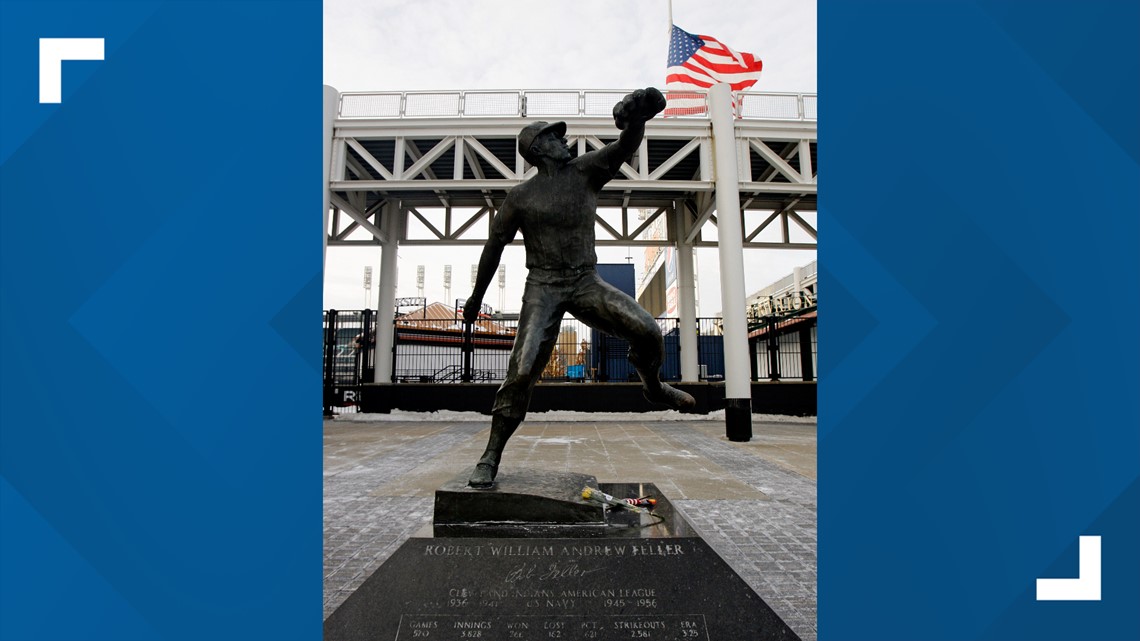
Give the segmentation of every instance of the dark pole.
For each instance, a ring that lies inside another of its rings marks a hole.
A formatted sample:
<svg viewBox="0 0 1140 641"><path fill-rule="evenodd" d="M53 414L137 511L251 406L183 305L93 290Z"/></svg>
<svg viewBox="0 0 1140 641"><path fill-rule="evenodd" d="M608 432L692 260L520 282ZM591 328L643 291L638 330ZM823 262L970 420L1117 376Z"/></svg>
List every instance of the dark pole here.
<svg viewBox="0 0 1140 641"><path fill-rule="evenodd" d="M469 323L465 321L463 328L463 343L462 347L463 359L462 381L466 383L472 382L473 333L474 323Z"/></svg>
<svg viewBox="0 0 1140 641"><path fill-rule="evenodd" d="M814 373L812 360L811 327L805 327L799 331L800 343L801 367L804 381L810 381L814 380Z"/></svg>
<svg viewBox="0 0 1140 641"><path fill-rule="evenodd" d="M780 381L779 353L779 337L777 333L777 324L776 317L769 317L767 339L767 343L769 362L769 378L773 381Z"/></svg>
<svg viewBox="0 0 1140 641"><path fill-rule="evenodd" d="M360 379L357 384L374 383L375 377L374 347L375 343L375 317L372 309L364 309L362 316L362 337Z"/></svg>
<svg viewBox="0 0 1140 641"><path fill-rule="evenodd" d="M336 324L337 314L336 310L329 310L326 314L326 319L324 353L324 392L323 396L324 416L333 416L332 399L334 393L334 363L336 347Z"/></svg>
<svg viewBox="0 0 1140 641"><path fill-rule="evenodd" d="M597 332L596 334L599 338L598 342L599 354L599 362L597 380L601 382L608 382L609 378L608 373L608 351L607 347L608 339L607 335Z"/></svg>
<svg viewBox="0 0 1140 641"><path fill-rule="evenodd" d="M758 381L759 377L757 357L760 343L760 339L758 337L750 340L749 345L750 358L751 380L754 381Z"/></svg>
<svg viewBox="0 0 1140 641"><path fill-rule="evenodd" d="M398 383L397 374L397 357L398 351L399 329L395 317L385 320L393 324L391 355L391 380L393 384ZM380 322L381 318L377 320Z"/></svg>
<svg viewBox="0 0 1140 641"><path fill-rule="evenodd" d="M701 368L703 353L702 345L703 343L702 339L703 335L701 329L701 319L697 319L696 331L697 339L695 342L697 350L698 372L698 381L702 381L706 378L701 375Z"/></svg>

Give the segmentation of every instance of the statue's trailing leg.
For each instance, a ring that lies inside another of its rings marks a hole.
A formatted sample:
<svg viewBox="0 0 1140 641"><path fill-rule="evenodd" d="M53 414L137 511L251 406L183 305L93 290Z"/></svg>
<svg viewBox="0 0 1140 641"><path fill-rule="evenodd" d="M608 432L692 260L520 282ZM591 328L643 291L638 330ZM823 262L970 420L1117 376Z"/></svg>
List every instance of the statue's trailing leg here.
<svg viewBox="0 0 1140 641"><path fill-rule="evenodd" d="M522 418L513 418L495 413L492 420L490 437L485 451L477 464L474 472L469 480L469 486L475 488L488 488L493 486L502 454L508 440L522 422Z"/></svg>
<svg viewBox="0 0 1140 641"><path fill-rule="evenodd" d="M630 359L643 383L643 396L650 402L662 404L681 411L692 411L696 405L695 399L690 394L675 388L660 380L660 368L659 361L643 364L636 354L631 353Z"/></svg>
<svg viewBox="0 0 1140 641"><path fill-rule="evenodd" d="M651 402L664 404L681 411L692 411L696 405L694 396L660 381L655 385L645 382L643 376L643 396Z"/></svg>

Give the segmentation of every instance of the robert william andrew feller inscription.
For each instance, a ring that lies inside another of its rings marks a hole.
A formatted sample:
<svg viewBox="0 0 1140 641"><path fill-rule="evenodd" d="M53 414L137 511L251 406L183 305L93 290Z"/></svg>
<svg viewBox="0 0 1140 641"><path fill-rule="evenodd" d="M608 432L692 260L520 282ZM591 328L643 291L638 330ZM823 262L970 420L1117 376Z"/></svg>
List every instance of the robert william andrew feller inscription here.
<svg viewBox="0 0 1140 641"><path fill-rule="evenodd" d="M681 557L686 554L686 544L679 541L660 542L654 541L557 543L516 540L475 544L452 541L425 544L423 557L461 559L495 558L498 571L477 581L460 582L438 587L435 598L417 604L432 613L401 615L397 639L588 639L598 641L617 639L708 639L708 632L703 613L684 614L672 609L663 612L658 587L636 575L595 583L589 578L602 576L614 559ZM464 614L472 609L480 610L480 614Z"/></svg>

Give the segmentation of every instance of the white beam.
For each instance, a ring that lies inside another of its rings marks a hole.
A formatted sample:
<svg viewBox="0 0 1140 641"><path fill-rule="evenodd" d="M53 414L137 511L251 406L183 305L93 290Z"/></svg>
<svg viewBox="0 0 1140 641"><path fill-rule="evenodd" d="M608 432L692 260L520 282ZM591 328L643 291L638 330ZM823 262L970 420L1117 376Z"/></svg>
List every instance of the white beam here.
<svg viewBox="0 0 1140 641"><path fill-rule="evenodd" d="M438 143L428 152L415 161L411 167L406 170L402 176L402 180L410 180L423 171L449 148L455 143L455 136L445 138ZM414 153L418 153L418 149L413 144Z"/></svg>
<svg viewBox="0 0 1140 641"><path fill-rule="evenodd" d="M367 219L366 215L360 212L351 204L335 194L331 194L330 199L335 206L372 234L375 239L381 243L386 242L386 236L384 232Z"/></svg>
<svg viewBox="0 0 1140 641"><path fill-rule="evenodd" d="M778 154L769 148L763 141L756 139L749 139L748 143L754 149L771 165L793 183L800 183L811 182L805 180L791 165Z"/></svg>
<svg viewBox="0 0 1140 641"><path fill-rule="evenodd" d="M634 231L628 234L628 238L636 238L651 224L667 210L663 207L659 208L637 227Z"/></svg>
<svg viewBox="0 0 1140 641"><path fill-rule="evenodd" d="M787 213L792 220L796 222L798 226L811 236L814 239L818 239L817 230L801 217L794 211L789 210Z"/></svg>
<svg viewBox="0 0 1140 641"><path fill-rule="evenodd" d="M739 190L746 193L771 193L795 195L798 196L808 194L814 194L818 192L818 188L816 184L812 183L786 183L764 182L743 182L739 184Z"/></svg>
<svg viewBox="0 0 1140 641"><path fill-rule="evenodd" d="M638 180L640 177L635 169L626 162L623 162L620 168L621 173L631 180ZM606 145L596 136L589 135L584 137L586 141L595 147L595 149L601 149Z"/></svg>
<svg viewBox="0 0 1140 641"><path fill-rule="evenodd" d="M393 171L391 172L393 176L392 180L404 180L404 173L406 144L405 137L400 136L395 139L393 162Z"/></svg>
<svg viewBox="0 0 1140 641"><path fill-rule="evenodd" d="M461 136L456 138L455 145L454 159L453 176L454 180L464 180L464 166L465 144L466 137Z"/></svg>
<svg viewBox="0 0 1140 641"><path fill-rule="evenodd" d="M599 215L595 213L595 222L601 226L615 239L622 240L624 237L611 226Z"/></svg>
<svg viewBox="0 0 1140 641"><path fill-rule="evenodd" d="M343 166L349 170L360 180L372 180L373 177L357 160L350 156L346 155L344 158ZM345 176L341 176L338 180L345 180Z"/></svg>
<svg viewBox="0 0 1140 641"><path fill-rule="evenodd" d="M688 233L684 238L684 243L693 243L705 224L712 216L715 209L711 200L707 201L700 196L707 196L707 194L698 194L698 215Z"/></svg>
<svg viewBox="0 0 1140 641"><path fill-rule="evenodd" d="M331 165L328 176L328 180L332 181L345 180L345 161L349 158L345 146L345 141L342 139L334 139L332 143L332 156Z"/></svg>
<svg viewBox="0 0 1140 641"><path fill-rule="evenodd" d="M445 235L441 232L417 210L413 207L407 207L407 211L414 216L424 224L432 234L436 236L440 240L445 239Z"/></svg>
<svg viewBox="0 0 1140 641"><path fill-rule="evenodd" d="M710 139L702 137L700 145L699 179L702 181L712 181L712 144Z"/></svg>
<svg viewBox="0 0 1140 641"><path fill-rule="evenodd" d="M498 171L501 173L504 178L515 178L518 174L512 171L499 159L475 138L469 138L467 142L473 149Z"/></svg>
<svg viewBox="0 0 1140 641"><path fill-rule="evenodd" d="M745 242L743 247L751 249L780 249L803 250L818 250L818 245L814 243L792 243L770 242ZM714 243L697 243L697 246L714 246Z"/></svg>
<svg viewBox="0 0 1140 641"><path fill-rule="evenodd" d="M745 237L745 241L749 242L761 232L782 213L779 209L770 215L755 229Z"/></svg>
<svg viewBox="0 0 1140 641"><path fill-rule="evenodd" d="M454 240L461 236L477 222L484 214L488 214L491 210L490 206L482 208L469 219L460 226L451 236Z"/></svg>
<svg viewBox="0 0 1140 641"><path fill-rule="evenodd" d="M332 240L339 241L347 240L348 236L360 226L353 220L347 227L335 234ZM369 241L369 244L374 244L373 242ZM335 210L336 213L339 213L339 210ZM339 220L339 216L337 216L337 220ZM332 243L336 245L340 243Z"/></svg>
<svg viewBox="0 0 1140 641"><path fill-rule="evenodd" d="M518 179L485 179L483 180L426 180L362 181L337 181L332 184L333 189L339 191L375 191L379 192L441 190L509 189L523 181ZM634 191L638 190L692 192L711 191L713 186L709 183L698 181L664 181L622 180L609 182L603 189L609 191ZM761 183L741 184L740 189L748 192L789 194L816 193L816 184L802 184L790 185L786 183L767 185ZM524 179L531 176L538 171L533 167L525 174ZM752 185L760 186L753 190Z"/></svg>
<svg viewBox="0 0 1140 641"><path fill-rule="evenodd" d="M359 142L351 138L345 139L345 141L357 154L383 178L386 180L393 180L394 178L391 172L381 163L366 150Z"/></svg>
<svg viewBox="0 0 1140 641"><path fill-rule="evenodd" d="M695 139L690 141L650 173L648 177L649 180L658 180L681 161L688 157L690 153L701 145L701 139Z"/></svg>
<svg viewBox="0 0 1140 641"><path fill-rule="evenodd" d="M812 164L810 150L810 141L805 139L798 142L799 147L798 151L800 160L800 173L803 178L811 182L815 182L814 170Z"/></svg>

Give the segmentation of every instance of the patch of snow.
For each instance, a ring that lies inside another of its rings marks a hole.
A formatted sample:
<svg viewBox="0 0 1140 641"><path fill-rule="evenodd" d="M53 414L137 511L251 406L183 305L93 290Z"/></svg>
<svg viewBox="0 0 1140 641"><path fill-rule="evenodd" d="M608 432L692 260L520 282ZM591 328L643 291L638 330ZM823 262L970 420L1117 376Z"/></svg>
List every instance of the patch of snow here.
<svg viewBox="0 0 1140 641"><path fill-rule="evenodd" d="M539 444L570 445L580 443L586 441L587 439L583 437L578 438L568 437L554 437L546 438L537 436L521 435L516 437L517 440L532 440Z"/></svg>

